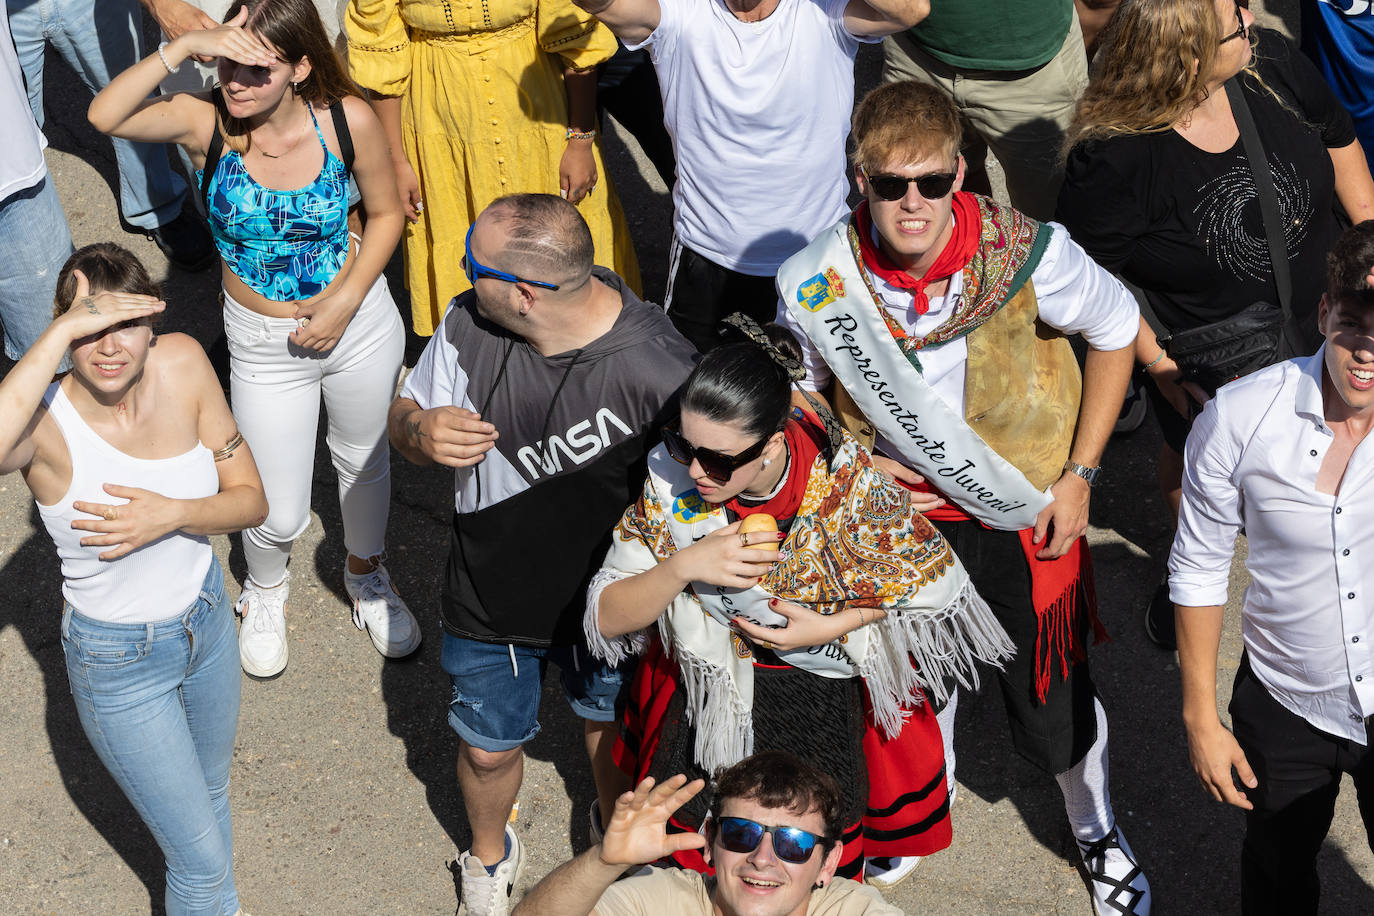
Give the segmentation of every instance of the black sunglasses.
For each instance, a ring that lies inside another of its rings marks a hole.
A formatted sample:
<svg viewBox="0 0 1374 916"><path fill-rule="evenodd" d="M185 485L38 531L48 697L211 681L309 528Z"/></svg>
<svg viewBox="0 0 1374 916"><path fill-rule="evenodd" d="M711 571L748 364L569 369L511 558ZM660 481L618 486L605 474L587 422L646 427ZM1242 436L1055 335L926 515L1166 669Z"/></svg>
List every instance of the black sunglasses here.
<svg viewBox="0 0 1374 916"><path fill-rule="evenodd" d="M725 455L715 450L693 446L673 424L664 428L663 440L669 455L681 464L689 467L694 458L700 465L705 475L715 483L723 485L729 481L735 470L758 457L764 449L772 435L766 436L756 444L735 455Z"/></svg>
<svg viewBox="0 0 1374 916"><path fill-rule="evenodd" d="M870 175L865 168L860 169L869 185L880 198L887 201L896 201L905 197L909 184L915 183L919 194L929 200L938 200L949 194L957 177L957 172L941 172L912 177L885 174L874 176Z"/></svg>
<svg viewBox="0 0 1374 916"><path fill-rule="evenodd" d="M1236 0L1235 4L1235 8L1238 25L1239 26L1236 32L1232 33L1221 39L1219 43L1223 45L1237 38L1248 38L1248 28L1243 21L1242 8L1248 8L1248 3L1242 4L1241 0Z"/></svg>
<svg viewBox="0 0 1374 916"><path fill-rule="evenodd" d="M719 841L725 849L736 853L747 854L754 852L760 844L765 834L772 834L773 853L781 860L794 864L802 864L808 861L817 845L822 842L822 837L799 828L788 826L766 826L749 819L736 817L722 817L717 819L717 833Z"/></svg>

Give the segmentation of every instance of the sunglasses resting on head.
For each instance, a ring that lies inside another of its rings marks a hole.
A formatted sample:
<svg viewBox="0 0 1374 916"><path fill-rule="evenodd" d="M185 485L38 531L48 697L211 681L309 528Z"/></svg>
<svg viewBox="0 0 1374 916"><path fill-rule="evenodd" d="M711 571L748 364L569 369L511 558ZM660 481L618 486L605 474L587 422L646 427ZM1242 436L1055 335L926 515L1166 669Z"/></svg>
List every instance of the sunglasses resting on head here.
<svg viewBox="0 0 1374 916"><path fill-rule="evenodd" d="M525 283L532 286L557 291L560 285L543 281L531 280L503 271L483 265L476 260L471 250L471 238L475 227L475 222L470 227L465 238L465 254L461 263L462 268L470 285L474 285L477 278L489 278L512 283Z"/></svg>

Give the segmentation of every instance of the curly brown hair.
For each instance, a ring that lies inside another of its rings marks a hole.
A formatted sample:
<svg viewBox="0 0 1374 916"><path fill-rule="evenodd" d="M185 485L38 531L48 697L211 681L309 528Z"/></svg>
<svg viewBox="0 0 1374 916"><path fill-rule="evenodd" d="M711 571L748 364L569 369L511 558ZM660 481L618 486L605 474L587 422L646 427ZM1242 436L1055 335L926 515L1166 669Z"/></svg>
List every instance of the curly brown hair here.
<svg viewBox="0 0 1374 916"><path fill-rule="evenodd" d="M1089 85L1080 100L1066 138L1065 151L1082 141L1118 135L1162 132L1185 120L1207 95L1206 84L1222 38L1213 0L1123 0L1102 34Z"/></svg>

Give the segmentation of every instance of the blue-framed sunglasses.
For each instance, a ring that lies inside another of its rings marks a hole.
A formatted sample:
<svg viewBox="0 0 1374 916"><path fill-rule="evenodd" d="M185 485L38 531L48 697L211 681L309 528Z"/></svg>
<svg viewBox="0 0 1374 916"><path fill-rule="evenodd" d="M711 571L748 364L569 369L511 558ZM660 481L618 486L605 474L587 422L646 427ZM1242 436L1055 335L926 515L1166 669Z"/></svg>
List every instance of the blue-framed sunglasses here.
<svg viewBox="0 0 1374 916"><path fill-rule="evenodd" d="M810 858L817 845L822 842L822 837L795 827L787 826L766 826L749 819L737 817L719 817L717 821L717 836L723 847L732 852L747 854L754 852L760 844L765 834L772 834L773 853L781 860L794 864L803 864Z"/></svg>
<svg viewBox="0 0 1374 916"><path fill-rule="evenodd" d="M541 281L528 279L483 265L476 261L471 249L471 237L475 228L475 222L468 230L465 240L465 254L461 264L469 284L474 285L477 278L490 278L512 283L524 283L537 287L557 291L560 285Z"/></svg>

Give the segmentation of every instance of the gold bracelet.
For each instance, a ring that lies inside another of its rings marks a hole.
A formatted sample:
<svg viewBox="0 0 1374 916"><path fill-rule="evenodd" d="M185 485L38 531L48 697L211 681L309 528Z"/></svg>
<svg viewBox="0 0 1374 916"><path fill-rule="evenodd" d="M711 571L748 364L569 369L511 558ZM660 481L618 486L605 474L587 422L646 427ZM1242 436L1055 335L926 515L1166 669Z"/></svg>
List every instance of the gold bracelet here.
<svg viewBox="0 0 1374 916"><path fill-rule="evenodd" d="M218 462L227 459L232 456L234 452L244 441L241 433L236 430L234 436L227 442L225 446L212 452L213 461Z"/></svg>

